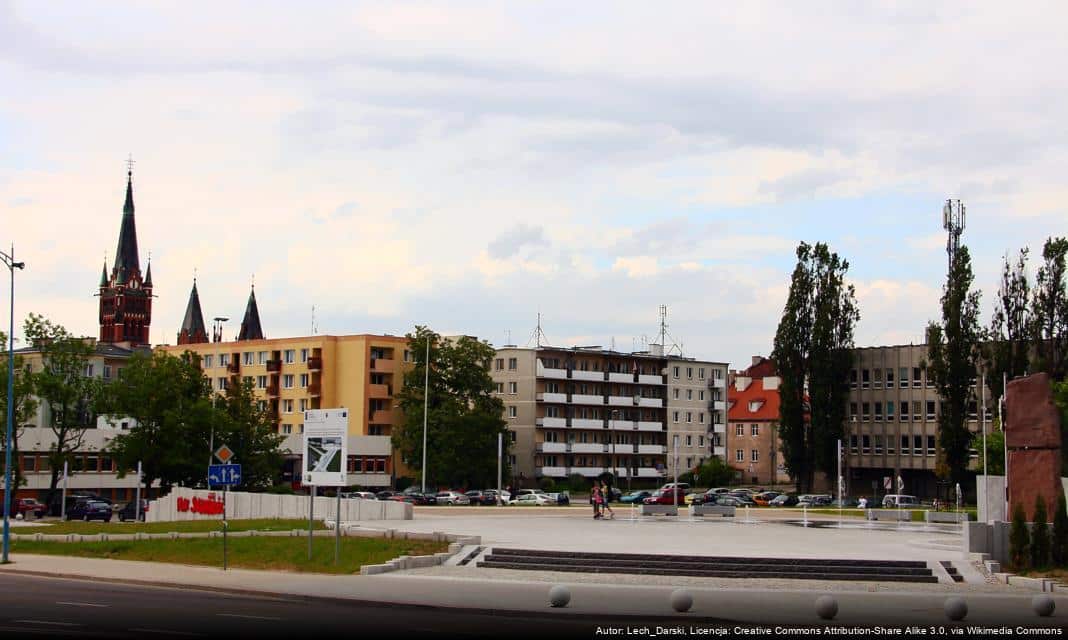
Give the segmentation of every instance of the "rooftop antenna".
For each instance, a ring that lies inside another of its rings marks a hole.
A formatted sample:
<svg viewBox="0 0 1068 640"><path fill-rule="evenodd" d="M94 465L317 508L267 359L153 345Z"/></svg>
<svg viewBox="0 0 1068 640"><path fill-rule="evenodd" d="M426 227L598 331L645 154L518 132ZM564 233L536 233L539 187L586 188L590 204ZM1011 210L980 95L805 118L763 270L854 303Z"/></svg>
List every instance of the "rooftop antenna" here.
<svg viewBox="0 0 1068 640"><path fill-rule="evenodd" d="M127 169L128 173L128 177L132 177L132 169L135 162L132 157L132 153L131 152L125 162Z"/></svg>
<svg viewBox="0 0 1068 640"><path fill-rule="evenodd" d="M314 303L311 308L312 332L313 335L317 334L317 328L315 312L316 309Z"/></svg>
<svg viewBox="0 0 1068 640"><path fill-rule="evenodd" d="M510 330L506 330L506 346L512 344L511 337L511 332Z"/></svg>
<svg viewBox="0 0 1068 640"><path fill-rule="evenodd" d="M668 307L665 305L659 305L659 312L660 323L659 332L659 343L665 355L669 355L673 349L680 357L684 354L681 345L675 342L675 339L667 332L667 317ZM667 348L667 340L671 339L671 347Z"/></svg>
<svg viewBox="0 0 1068 640"><path fill-rule="evenodd" d="M548 346L549 342L541 326L541 315L539 311L537 315L537 326L527 344L529 346L531 342L534 342L536 347L540 348L544 342Z"/></svg>
<svg viewBox="0 0 1068 640"><path fill-rule="evenodd" d="M966 209L961 200L947 199L943 209L943 226L947 233L947 248L948 266L951 271L954 259L957 252L959 250L960 238L965 228Z"/></svg>

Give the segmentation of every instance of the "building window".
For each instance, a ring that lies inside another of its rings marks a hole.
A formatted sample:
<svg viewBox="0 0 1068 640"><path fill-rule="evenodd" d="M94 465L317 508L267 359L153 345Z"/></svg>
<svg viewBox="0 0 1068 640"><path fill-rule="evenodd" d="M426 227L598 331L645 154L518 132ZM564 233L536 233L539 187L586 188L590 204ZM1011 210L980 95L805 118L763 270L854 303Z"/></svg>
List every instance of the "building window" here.
<svg viewBox="0 0 1068 640"><path fill-rule="evenodd" d="M864 402L862 405L862 421L866 422L870 420L870 403Z"/></svg>
<svg viewBox="0 0 1068 640"><path fill-rule="evenodd" d="M203 368L214 368L214 356L209 354L203 357Z"/></svg>
<svg viewBox="0 0 1068 640"><path fill-rule="evenodd" d="M225 377L220 377L217 379L218 385L218 390L226 390L228 387L228 379Z"/></svg>
<svg viewBox="0 0 1068 640"><path fill-rule="evenodd" d="M293 388L294 376L293 374L284 374L283 377L283 388L289 389Z"/></svg>
<svg viewBox="0 0 1068 640"><path fill-rule="evenodd" d="M873 369L873 388L882 388L882 377L883 369Z"/></svg>
<svg viewBox="0 0 1068 640"><path fill-rule="evenodd" d="M103 367L103 378L110 381L112 373L112 369L110 365L105 364Z"/></svg>
<svg viewBox="0 0 1068 640"><path fill-rule="evenodd" d="M857 388L857 380L858 378L856 369L852 369L850 372L850 384L851 388Z"/></svg>
<svg viewBox="0 0 1068 640"><path fill-rule="evenodd" d="M673 378L678 380L680 371L680 367L674 365L673 370Z"/></svg>
<svg viewBox="0 0 1068 640"><path fill-rule="evenodd" d="M751 436L755 437L759 436L759 425L757 424L752 424L751 427Z"/></svg>
<svg viewBox="0 0 1068 640"><path fill-rule="evenodd" d="M900 407L899 420L903 422L908 421L909 413L909 402L905 401L900 402Z"/></svg>
<svg viewBox="0 0 1068 640"><path fill-rule="evenodd" d="M306 373L304 374L300 374L300 388L307 388L309 383L310 375Z"/></svg>
<svg viewBox="0 0 1068 640"><path fill-rule="evenodd" d="M301 363L307 363L309 356L309 349L303 347L300 351L300 359Z"/></svg>
<svg viewBox="0 0 1068 640"><path fill-rule="evenodd" d="M857 406L858 406L856 402L850 402L849 407L849 415L850 421L855 422L857 419Z"/></svg>
<svg viewBox="0 0 1068 640"><path fill-rule="evenodd" d="M921 369L918 367L913 367L912 373L912 377L913 387L917 388L922 386L921 373Z"/></svg>
<svg viewBox="0 0 1068 640"><path fill-rule="evenodd" d="M704 447L705 443L704 441L705 439L703 435L699 435L698 438L698 446L700 447Z"/></svg>
<svg viewBox="0 0 1068 640"><path fill-rule="evenodd" d="M224 367L229 366L230 358L229 354L219 354L219 366Z"/></svg>
<svg viewBox="0 0 1068 640"><path fill-rule="evenodd" d="M930 401L926 401L926 408L927 420L935 420L936 405L935 401L928 400Z"/></svg>
<svg viewBox="0 0 1068 640"><path fill-rule="evenodd" d="M687 400L692 400L692 389L687 389Z"/></svg>
<svg viewBox="0 0 1068 640"><path fill-rule="evenodd" d="M886 407L886 413L887 421L893 421L894 417L894 402L887 402Z"/></svg>
<svg viewBox="0 0 1068 640"><path fill-rule="evenodd" d="M495 389L496 393L502 394L503 392L503 384L502 382L499 382L495 383Z"/></svg>
<svg viewBox="0 0 1068 640"><path fill-rule="evenodd" d="M886 436L886 449L888 454L895 454L896 450L895 444L895 440L893 436ZM881 437L877 439L877 445L881 441Z"/></svg>
<svg viewBox="0 0 1068 640"><path fill-rule="evenodd" d="M518 366L517 365L517 358L509 358L508 361L508 370L513 371L517 370Z"/></svg>
<svg viewBox="0 0 1068 640"><path fill-rule="evenodd" d="M743 437L744 435L744 425L742 424L737 424L735 428L736 436L739 437Z"/></svg>
<svg viewBox="0 0 1068 640"><path fill-rule="evenodd" d="M687 435L686 438L686 446L691 448L692 444L692 435Z"/></svg>
<svg viewBox="0 0 1068 640"><path fill-rule="evenodd" d="M509 382L509 394L517 394L518 390L518 386L517 382Z"/></svg>
<svg viewBox="0 0 1068 640"><path fill-rule="evenodd" d="M293 399L283 399L283 413L293 413Z"/></svg>
<svg viewBox="0 0 1068 640"><path fill-rule="evenodd" d="M256 384L257 388L261 389L265 389L267 385L267 376L263 375L259 375L261 376L257 376Z"/></svg>
<svg viewBox="0 0 1068 640"><path fill-rule="evenodd" d="M673 395L674 399L679 399L680 397L680 389L676 388L673 391Z"/></svg>
<svg viewBox="0 0 1068 640"><path fill-rule="evenodd" d="M267 411L267 402L264 400L258 400L256 404L257 406L257 410L263 412Z"/></svg>
<svg viewBox="0 0 1068 640"><path fill-rule="evenodd" d="M516 443L517 441L517 434L515 431L511 430L509 432L509 439L511 443Z"/></svg>
<svg viewBox="0 0 1068 640"><path fill-rule="evenodd" d="M692 379L693 377L693 368L691 367L687 367L687 379Z"/></svg>
<svg viewBox="0 0 1068 640"><path fill-rule="evenodd" d="M923 454L923 443L921 435L913 435L913 454L918 456Z"/></svg>
<svg viewBox="0 0 1068 640"><path fill-rule="evenodd" d="M927 443L927 447L926 456L934 456L936 448L936 439L934 435L929 435L926 437Z"/></svg>
<svg viewBox="0 0 1068 640"><path fill-rule="evenodd" d="M704 367L700 367L699 369L698 367L698 377L701 381L705 379L705 369Z"/></svg>
<svg viewBox="0 0 1068 640"><path fill-rule="evenodd" d="M874 454L882 454L883 450L883 435L874 435Z"/></svg>
<svg viewBox="0 0 1068 640"><path fill-rule="evenodd" d="M299 410L302 414L303 413L307 410L307 399L300 399L299 402Z"/></svg>
<svg viewBox="0 0 1068 640"><path fill-rule="evenodd" d="M854 434L850 436L850 451L852 454L856 454L858 450L858 437Z"/></svg>
<svg viewBox="0 0 1068 640"><path fill-rule="evenodd" d="M673 420L674 424L679 422L679 412L674 410L673 415Z"/></svg>
<svg viewBox="0 0 1068 640"><path fill-rule="evenodd" d="M281 428L281 432L286 435L288 435L292 433L292 425L290 424L283 424Z"/></svg>
<svg viewBox="0 0 1068 640"><path fill-rule="evenodd" d="M254 352L243 352L243 365L252 365L254 362Z"/></svg>
<svg viewBox="0 0 1068 640"><path fill-rule="evenodd" d="M736 449L735 456L736 462L744 462L744 450L742 449Z"/></svg>
<svg viewBox="0 0 1068 640"><path fill-rule="evenodd" d="M701 401L705 400L705 391L703 390L699 390L699 400Z"/></svg>
<svg viewBox="0 0 1068 640"><path fill-rule="evenodd" d="M759 451L756 449L752 449L751 452L751 462L758 462L759 460Z"/></svg>
<svg viewBox="0 0 1068 640"><path fill-rule="evenodd" d="M93 377L94 373L94 366L92 363L88 363L86 367L86 377Z"/></svg>
<svg viewBox="0 0 1068 640"><path fill-rule="evenodd" d="M909 449L909 435L901 435L900 442L901 440L901 455L908 455Z"/></svg>
<svg viewBox="0 0 1068 640"><path fill-rule="evenodd" d="M882 402L874 402L874 416L876 421L882 421L883 417L883 406Z"/></svg>
<svg viewBox="0 0 1068 640"><path fill-rule="evenodd" d="M704 424L704 416L703 412L701 413L699 413L699 421L698 419L699 424Z"/></svg>
<svg viewBox="0 0 1068 640"><path fill-rule="evenodd" d="M692 412L686 412L686 422L688 423L692 423Z"/></svg>
<svg viewBox="0 0 1068 640"><path fill-rule="evenodd" d="M516 411L515 405L510 405L508 408L508 416L509 418L513 418L519 415Z"/></svg>
<svg viewBox="0 0 1068 640"><path fill-rule="evenodd" d="M504 360L501 358L499 358L495 360L495 370L499 370L497 371L503 370L504 366Z"/></svg>
<svg viewBox="0 0 1068 640"><path fill-rule="evenodd" d="M268 351L259 351L257 354L257 365L263 365L267 362L268 356Z"/></svg>
<svg viewBox="0 0 1068 640"><path fill-rule="evenodd" d="M869 388L870 384L870 369L863 369L861 372L861 388Z"/></svg>
<svg viewBox="0 0 1068 640"><path fill-rule="evenodd" d="M885 374L886 388L893 388L894 378L894 372L893 368L887 368Z"/></svg>
<svg viewBox="0 0 1068 640"><path fill-rule="evenodd" d="M871 446L871 438L869 434L864 434L861 439L862 451L863 454L869 454Z"/></svg>

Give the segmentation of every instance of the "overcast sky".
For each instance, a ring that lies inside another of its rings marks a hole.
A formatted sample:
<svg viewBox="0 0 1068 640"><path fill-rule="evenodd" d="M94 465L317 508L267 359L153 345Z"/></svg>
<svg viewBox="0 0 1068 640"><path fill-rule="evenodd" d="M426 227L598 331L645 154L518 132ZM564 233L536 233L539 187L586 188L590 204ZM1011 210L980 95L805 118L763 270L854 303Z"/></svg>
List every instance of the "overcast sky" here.
<svg viewBox="0 0 1068 640"><path fill-rule="evenodd" d="M1067 8L1059 3L942 3L697 3L591 2L292 3L255 1L247 3L0 3L0 243L13 242L28 268L17 276L16 318L39 311L81 335L98 333L96 288L103 259L114 257L125 186L125 157L132 152L142 266L151 250L156 295L151 334L153 343L174 343L196 268L205 316L230 316L227 337L235 336L254 273L261 318L268 338L309 334L315 305L319 333L404 333L416 325L526 345L541 312L544 332L552 344L638 347L657 334L657 305L669 306L669 331L688 355L740 364L770 351L798 241L826 241L849 261L862 315L856 334L858 345L920 342L926 321L936 316L946 260L940 210L946 197L963 198L969 211L964 240L972 249L987 321L1003 254L1029 244L1037 254L1046 235L1068 233Z"/></svg>

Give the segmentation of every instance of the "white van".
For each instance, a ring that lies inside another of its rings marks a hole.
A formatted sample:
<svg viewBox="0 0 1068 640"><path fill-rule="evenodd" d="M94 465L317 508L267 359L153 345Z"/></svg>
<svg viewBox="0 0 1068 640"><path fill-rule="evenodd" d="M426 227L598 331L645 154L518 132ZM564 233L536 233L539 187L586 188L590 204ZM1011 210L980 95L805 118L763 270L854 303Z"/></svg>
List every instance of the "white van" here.
<svg viewBox="0 0 1068 640"><path fill-rule="evenodd" d="M910 508L920 506L919 500L915 496L900 494L889 494L883 497L883 508Z"/></svg>

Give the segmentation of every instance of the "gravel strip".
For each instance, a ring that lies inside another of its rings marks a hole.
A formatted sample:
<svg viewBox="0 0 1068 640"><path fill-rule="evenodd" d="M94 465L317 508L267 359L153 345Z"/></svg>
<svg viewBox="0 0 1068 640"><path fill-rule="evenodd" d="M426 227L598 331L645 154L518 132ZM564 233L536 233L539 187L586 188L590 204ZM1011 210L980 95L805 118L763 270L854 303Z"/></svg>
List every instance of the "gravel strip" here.
<svg viewBox="0 0 1068 640"><path fill-rule="evenodd" d="M603 583L648 586L688 586L696 588L748 590L823 591L846 592L851 591L901 593L974 593L1027 594L1036 592L1021 587L999 584L884 583L878 582L765 579L739 579L652 575L618 574L589 574L566 572L531 571L491 568L481 568L437 566L396 572L395 576L412 575L435 576L464 579L557 583Z"/></svg>

